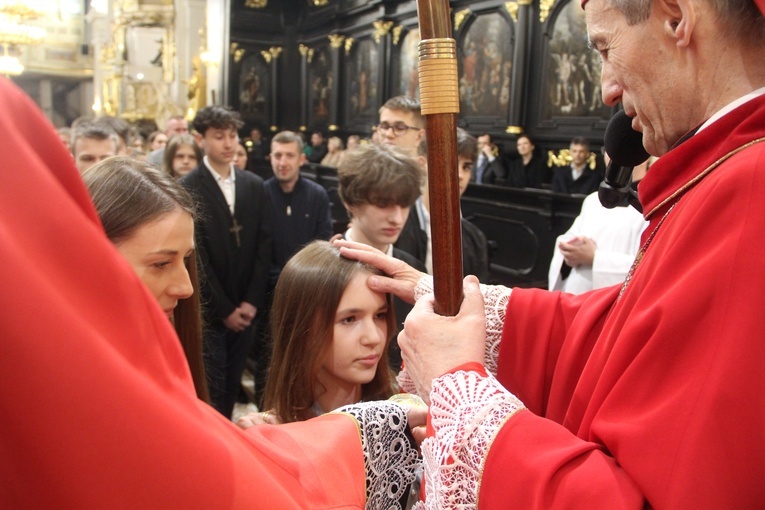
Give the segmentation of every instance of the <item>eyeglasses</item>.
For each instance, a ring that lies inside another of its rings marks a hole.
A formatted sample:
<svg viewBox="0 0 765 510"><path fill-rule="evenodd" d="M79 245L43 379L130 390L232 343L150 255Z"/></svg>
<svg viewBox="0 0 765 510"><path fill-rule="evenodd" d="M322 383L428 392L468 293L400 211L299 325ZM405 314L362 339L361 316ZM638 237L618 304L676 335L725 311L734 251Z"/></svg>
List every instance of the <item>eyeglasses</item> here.
<svg viewBox="0 0 765 510"><path fill-rule="evenodd" d="M409 130L419 130L423 128L418 127L410 126L402 122L396 122L395 124L391 124L384 122L374 127L376 131L387 131L392 129L395 136L400 136L404 134Z"/></svg>

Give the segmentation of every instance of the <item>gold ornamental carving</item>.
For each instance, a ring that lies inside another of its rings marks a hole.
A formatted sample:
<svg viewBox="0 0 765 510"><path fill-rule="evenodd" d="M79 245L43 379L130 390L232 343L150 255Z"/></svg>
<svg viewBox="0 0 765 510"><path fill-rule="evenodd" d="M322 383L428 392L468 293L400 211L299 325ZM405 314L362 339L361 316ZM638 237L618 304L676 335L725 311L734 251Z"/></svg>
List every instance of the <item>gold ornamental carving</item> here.
<svg viewBox="0 0 765 510"><path fill-rule="evenodd" d="M345 36L338 34L329 34L328 38L330 42L330 47L334 49L338 49L342 47Z"/></svg>
<svg viewBox="0 0 765 510"><path fill-rule="evenodd" d="M314 6L319 7L328 5L329 1L330 0L311 0L311 4Z"/></svg>
<svg viewBox="0 0 765 510"><path fill-rule="evenodd" d="M379 44L382 37L386 36L389 32L393 25L393 21L384 21L383 20L372 22L375 29L374 36L375 42Z"/></svg>
<svg viewBox="0 0 765 510"><path fill-rule="evenodd" d="M397 46L400 40L401 35L404 28L405 27L401 25L397 25L392 30L393 41L392 39L393 45Z"/></svg>
<svg viewBox="0 0 765 510"><path fill-rule="evenodd" d="M260 9L264 8L268 5L268 0L246 0L245 3L245 7L249 8Z"/></svg>
<svg viewBox="0 0 765 510"><path fill-rule="evenodd" d="M522 127L520 126L508 126L505 131L506 133L511 134L518 135L523 133L524 131Z"/></svg>
<svg viewBox="0 0 765 510"><path fill-rule="evenodd" d="M543 23L545 22L550 13L550 11L555 1L556 0L540 0L540 22Z"/></svg>
<svg viewBox="0 0 765 510"><path fill-rule="evenodd" d="M282 50L282 47L272 47L268 50L264 50L260 52L266 62L270 64L273 60L277 59Z"/></svg>
<svg viewBox="0 0 765 510"><path fill-rule="evenodd" d="M562 149L556 154L553 150L548 151L548 166L564 167L570 165L573 159L570 152L570 149ZM590 170L595 170L597 164L596 155L594 152L590 152L586 161Z"/></svg>
<svg viewBox="0 0 765 510"><path fill-rule="evenodd" d="M354 38L350 37L346 37L344 45L345 49L345 53L347 56L350 52L354 42Z"/></svg>
<svg viewBox="0 0 765 510"><path fill-rule="evenodd" d="M247 51L243 48L239 48L238 43L234 42L230 44L230 56L231 54L235 63L239 63L244 56Z"/></svg>
<svg viewBox="0 0 765 510"><path fill-rule="evenodd" d="M518 17L519 3L516 1L507 1L503 4L505 8L513 20L517 23Z"/></svg>
<svg viewBox="0 0 765 510"><path fill-rule="evenodd" d="M463 23L467 17L473 12L468 8L459 11L455 13L454 18L454 30L457 31Z"/></svg>
<svg viewBox="0 0 765 510"><path fill-rule="evenodd" d="M314 50L300 43L299 47L299 51L301 55L305 57L308 63L311 63L314 54Z"/></svg>

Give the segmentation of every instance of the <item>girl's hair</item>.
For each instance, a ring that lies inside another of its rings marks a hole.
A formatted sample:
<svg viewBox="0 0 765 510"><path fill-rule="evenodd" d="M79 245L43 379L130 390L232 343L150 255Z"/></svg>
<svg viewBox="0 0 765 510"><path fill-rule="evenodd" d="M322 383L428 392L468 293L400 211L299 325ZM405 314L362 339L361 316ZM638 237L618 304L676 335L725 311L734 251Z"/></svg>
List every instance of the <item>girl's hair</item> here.
<svg viewBox="0 0 765 510"><path fill-rule="evenodd" d="M198 163L201 163L204 155L201 149L192 135L187 133L175 135L169 139L166 145L162 165L163 171L169 175L174 177L178 177L173 170L173 161L176 154L180 147L187 145L191 146L195 153Z"/></svg>
<svg viewBox="0 0 765 510"><path fill-rule="evenodd" d="M282 271L274 292L274 299L270 314L270 320L273 343L273 354L264 394L264 407L274 411L282 423L305 420L314 417L311 408L322 389L318 382L318 375L322 365L331 348L336 314L339 303L351 279L360 272L382 274L377 269L353 260L343 258L337 248L325 241L316 241L309 244L290 259ZM386 321L388 337L373 380L362 386L362 400L386 399L393 393L392 378L388 363L388 348L396 329L391 295L386 295L388 310Z"/></svg>
<svg viewBox="0 0 765 510"><path fill-rule="evenodd" d="M186 211L195 219L197 215L195 203L187 191L171 177L158 170L148 163L127 157L111 157L95 165L82 174L83 179L89 191L108 238L116 244L132 236L138 228L179 209ZM196 255L188 259L187 268L194 292L191 297L179 301L174 313L174 325L187 358L198 397L209 403L202 353L202 328Z"/></svg>

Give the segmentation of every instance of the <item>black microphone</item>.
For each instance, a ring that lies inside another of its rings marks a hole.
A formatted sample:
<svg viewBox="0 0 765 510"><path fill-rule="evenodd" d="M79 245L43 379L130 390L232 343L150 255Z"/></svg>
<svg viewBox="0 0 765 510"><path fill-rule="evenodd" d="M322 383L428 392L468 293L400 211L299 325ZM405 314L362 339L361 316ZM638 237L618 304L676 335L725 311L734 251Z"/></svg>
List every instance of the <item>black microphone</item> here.
<svg viewBox="0 0 765 510"><path fill-rule="evenodd" d="M606 129L604 141L605 149L611 160L606 169L604 181L600 185L598 192L599 200L604 207L611 208L628 203L642 213L642 207L638 201L636 192L631 186L631 179L633 167L645 162L650 156L642 145L642 133L632 129L632 119L621 109L611 119Z"/></svg>

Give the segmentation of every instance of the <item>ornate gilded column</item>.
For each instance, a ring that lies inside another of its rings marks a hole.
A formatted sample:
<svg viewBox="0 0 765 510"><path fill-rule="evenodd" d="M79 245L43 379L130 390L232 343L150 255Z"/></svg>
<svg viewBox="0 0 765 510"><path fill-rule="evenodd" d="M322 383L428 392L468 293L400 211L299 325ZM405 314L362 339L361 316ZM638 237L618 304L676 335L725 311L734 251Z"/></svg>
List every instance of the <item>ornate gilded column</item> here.
<svg viewBox="0 0 765 510"><path fill-rule="evenodd" d="M271 84L270 86L272 93L272 106L270 109L270 132L277 132L279 129L277 124L278 120L277 110L278 100L278 93L279 89L278 84L278 67L279 57L283 49L282 47L274 46L266 50L260 52L266 62L270 65Z"/></svg>
<svg viewBox="0 0 765 510"><path fill-rule="evenodd" d="M394 25L393 21L380 20L373 22L374 30L373 37L380 50L380 62L381 68L378 74L379 78L378 89L380 93L379 97L382 104L392 96L392 84L390 83L391 75L387 70L391 69L391 40L389 34Z"/></svg>
<svg viewBox="0 0 765 510"><path fill-rule="evenodd" d="M313 58L314 50L303 44L299 44L299 52L301 56L300 76L301 84L303 85L302 89L304 92L300 106L300 120L301 124L299 129L303 132L307 131L307 127L309 116L309 110L310 98L308 92L309 88L308 79L308 68Z"/></svg>
<svg viewBox="0 0 765 510"><path fill-rule="evenodd" d="M340 85L343 81L341 61L342 59L342 49L344 45L345 36L338 34L330 34L328 37L330 41L331 75L334 82L330 88L329 115L328 131L332 132L337 131L339 122L339 102Z"/></svg>
<svg viewBox="0 0 765 510"><path fill-rule="evenodd" d="M509 113L509 124L506 129L506 133L517 135L524 131L523 120L525 112L523 110L524 100L524 86L526 82L529 57L529 41L531 36L532 20L532 0L515 0L505 2L505 7L516 23L515 43L512 68Z"/></svg>

